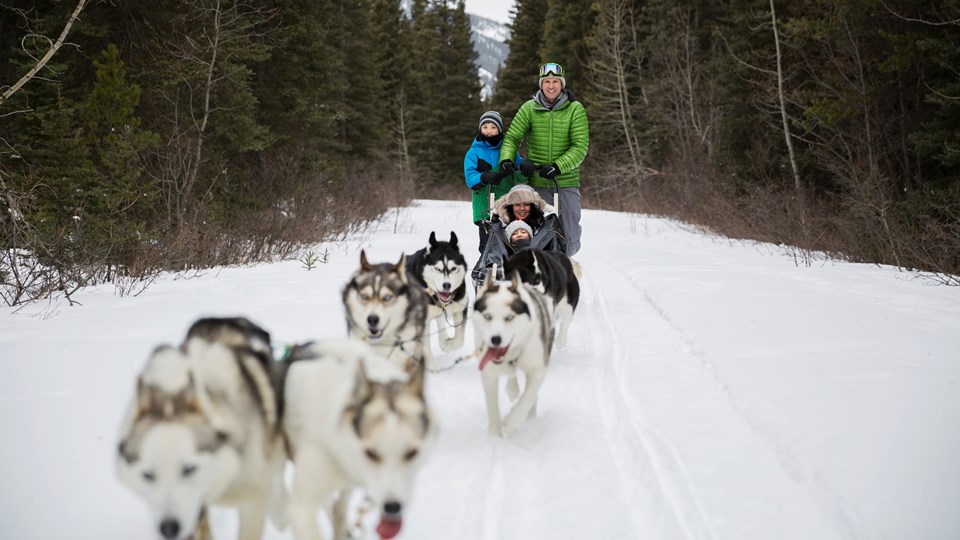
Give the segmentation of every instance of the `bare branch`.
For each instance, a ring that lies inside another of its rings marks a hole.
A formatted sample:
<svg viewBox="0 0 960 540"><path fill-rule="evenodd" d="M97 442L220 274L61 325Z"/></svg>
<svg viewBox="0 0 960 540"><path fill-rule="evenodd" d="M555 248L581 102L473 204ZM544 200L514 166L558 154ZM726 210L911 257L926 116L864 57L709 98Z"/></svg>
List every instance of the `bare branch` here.
<svg viewBox="0 0 960 540"><path fill-rule="evenodd" d="M32 69L0 96L0 105L8 99L25 84L35 76L37 72L44 67L63 44L73 24L88 0L79 0L79 2L66 24L58 39Z"/></svg>

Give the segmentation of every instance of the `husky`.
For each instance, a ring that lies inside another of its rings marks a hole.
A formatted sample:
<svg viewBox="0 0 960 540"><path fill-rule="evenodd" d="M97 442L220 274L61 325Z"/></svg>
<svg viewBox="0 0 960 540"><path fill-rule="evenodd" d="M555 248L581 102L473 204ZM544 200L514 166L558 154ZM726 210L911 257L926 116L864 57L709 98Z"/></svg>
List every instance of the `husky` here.
<svg viewBox="0 0 960 540"><path fill-rule="evenodd" d="M550 298L555 308L554 315L559 324L555 341L557 348L565 348L567 341L567 333L579 300L580 292L579 280L580 276L580 266L561 251L547 251L531 248L519 251L506 260L503 266L504 276L516 271L520 280Z"/></svg>
<svg viewBox="0 0 960 540"><path fill-rule="evenodd" d="M382 354L411 373L421 364L433 370L430 348L422 345L429 342L426 330L427 298L420 286L411 286L405 268L406 256L402 254L398 263L369 264L364 250L360 253L360 268L354 272L342 292L342 299L346 312L348 335L366 341Z"/></svg>
<svg viewBox="0 0 960 540"><path fill-rule="evenodd" d="M438 331L441 335L440 346L444 352L454 352L463 345L465 330L464 326L467 316L468 304L466 280L467 264L459 248L456 234L451 230L449 242L438 242L433 231L429 237L429 246L415 252L406 258L406 269L409 279L420 286L428 297L427 330L431 321L436 320ZM423 345L429 351L429 333L425 333L426 340ZM448 325L453 327L454 335L450 337L447 329Z"/></svg>
<svg viewBox="0 0 960 540"><path fill-rule="evenodd" d="M546 297L528 285L521 283L514 272L509 282L493 282L488 276L478 292L473 319L478 350L484 353L479 364L487 407L490 435L506 436L518 430L528 418L536 415L537 394L545 376L553 340L553 310ZM518 400L502 422L499 410L499 376L508 376L507 393L510 400ZM517 379L517 370L524 372L525 385L521 396Z"/></svg>
<svg viewBox="0 0 960 540"><path fill-rule="evenodd" d="M241 540L261 539L267 513L280 530L285 527L282 507L285 494L282 473L286 459L280 435L279 408L272 365L269 334L244 318L200 319L190 327L183 345L177 348L167 345L156 348L139 376L135 395L122 427L116 462L117 473L121 481L147 501L159 539L176 540L210 536L205 520L208 505L225 505L239 508Z"/></svg>
<svg viewBox="0 0 960 540"><path fill-rule="evenodd" d="M409 504L414 478L423 457L434 438L434 420L424 398L424 371L422 367L409 374L364 342L354 339L337 339L297 346L292 349L283 378L284 432L295 471L287 509L289 524L296 540L318 540L317 511L322 507L330 513L335 539L340 540L350 537L347 514L350 493L360 488L381 512L376 530L381 538L388 539L399 533L404 510Z"/></svg>

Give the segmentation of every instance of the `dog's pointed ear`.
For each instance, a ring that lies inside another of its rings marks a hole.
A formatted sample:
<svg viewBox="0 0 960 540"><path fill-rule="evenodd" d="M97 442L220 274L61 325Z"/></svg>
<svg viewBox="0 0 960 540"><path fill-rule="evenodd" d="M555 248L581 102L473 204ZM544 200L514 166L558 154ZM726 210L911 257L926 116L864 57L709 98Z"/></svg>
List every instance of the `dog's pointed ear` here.
<svg viewBox="0 0 960 540"><path fill-rule="evenodd" d="M492 283L492 272L488 272L485 276L483 281L478 290L478 297L488 290Z"/></svg>
<svg viewBox="0 0 960 540"><path fill-rule="evenodd" d="M360 258L360 262L361 270L365 271L369 271L373 267L369 263L365 253L365 250L361 250Z"/></svg>
<svg viewBox="0 0 960 540"><path fill-rule="evenodd" d="M136 401L136 411L133 417L138 419L148 414L152 408L155 401L154 391L153 387L145 383L142 378L137 378Z"/></svg>
<svg viewBox="0 0 960 540"><path fill-rule="evenodd" d="M510 285L509 290L512 292L517 292L519 286L519 282L518 273L514 271L510 273Z"/></svg>
<svg viewBox="0 0 960 540"><path fill-rule="evenodd" d="M395 266L393 270L398 273L401 280L404 284L408 283L407 279L406 266L406 255L404 252Z"/></svg>
<svg viewBox="0 0 960 540"><path fill-rule="evenodd" d="M195 381L193 371L189 371L187 375L188 379L186 387L178 394L179 407L175 407L183 412L199 412L200 410L197 385Z"/></svg>
<svg viewBox="0 0 960 540"><path fill-rule="evenodd" d="M429 244L431 248L436 247L437 243L437 242L434 230L430 233L429 240Z"/></svg>
<svg viewBox="0 0 960 540"><path fill-rule="evenodd" d="M450 243L452 247L456 248L458 245L458 239L455 232L451 230L450 239Z"/></svg>

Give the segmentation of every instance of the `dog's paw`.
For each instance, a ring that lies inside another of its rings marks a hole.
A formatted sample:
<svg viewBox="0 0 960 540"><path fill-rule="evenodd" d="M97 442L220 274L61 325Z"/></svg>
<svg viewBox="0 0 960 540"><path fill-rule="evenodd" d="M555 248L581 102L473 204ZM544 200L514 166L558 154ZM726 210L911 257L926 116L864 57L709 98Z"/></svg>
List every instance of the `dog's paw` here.
<svg viewBox="0 0 960 540"><path fill-rule="evenodd" d="M527 414L519 414L517 410L515 409L508 414L504 421L502 431L504 437L516 432L523 426L527 418Z"/></svg>
<svg viewBox="0 0 960 540"><path fill-rule="evenodd" d="M492 437L503 437L504 435L501 424L497 423L498 424L490 424L488 427L488 434Z"/></svg>

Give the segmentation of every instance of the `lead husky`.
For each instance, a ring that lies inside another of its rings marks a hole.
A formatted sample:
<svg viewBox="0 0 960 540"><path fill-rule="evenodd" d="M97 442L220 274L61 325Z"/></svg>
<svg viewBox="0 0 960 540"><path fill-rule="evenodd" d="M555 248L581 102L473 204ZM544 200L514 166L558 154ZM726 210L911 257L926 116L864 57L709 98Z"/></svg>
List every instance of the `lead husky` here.
<svg viewBox="0 0 960 540"><path fill-rule="evenodd" d="M579 280L580 268L578 264L562 252L556 251L548 251L533 248L520 250L505 261L503 266L504 276L516 271L520 280L550 298L555 308L554 315L559 324L556 336L556 344L558 348L565 348L567 341L567 333L579 300L580 292Z"/></svg>
<svg viewBox="0 0 960 540"><path fill-rule="evenodd" d="M437 241L434 231L430 234L428 247L419 250L406 258L406 270L411 280L422 288L428 297L427 330L431 321L436 320L438 332L441 336L439 341L441 349L445 352L454 352L463 345L468 305L466 281L467 265L459 248L456 234L451 230L449 242ZM424 346L428 351L430 347L429 332L426 332ZM454 335L450 337L447 331L448 325L453 327Z"/></svg>
<svg viewBox="0 0 960 540"><path fill-rule="evenodd" d="M397 264L385 263L371 265L366 258L365 251L361 251L359 269L355 271L342 291L342 299L346 312L348 335L366 341L380 353L412 373L422 363L429 369L433 369L430 348L422 346L426 339L427 298L419 286L411 286L405 268L405 254Z"/></svg>
<svg viewBox="0 0 960 540"><path fill-rule="evenodd" d="M536 415L537 394L545 376L553 339L553 325L552 310L546 298L531 287L519 281L516 275L512 273L510 283L492 282L489 276L481 287L474 308L474 322L478 350L485 351L479 366L481 371L491 435L505 436L518 430L528 418ZM507 391L509 399L516 399L519 392L516 370L524 371L525 381L523 392L501 424L499 408L499 376L508 376Z"/></svg>
<svg viewBox="0 0 960 540"><path fill-rule="evenodd" d="M315 540L320 538L317 523L317 510L330 504L340 494L331 512L335 539L348 538L346 511L350 490L361 487L382 513L377 531L381 538L393 538L401 529L403 512L409 501L415 473L434 434L434 422L424 399L423 387L424 371L420 367L410 375L378 354L367 344L352 338L302 345L293 349L283 381L285 410L283 423L289 452L296 469L288 506L289 522L297 540Z"/></svg>
<svg viewBox="0 0 960 540"><path fill-rule="evenodd" d="M227 319L202 319L193 324L180 348L161 346L154 351L137 381L136 394L122 428L116 463L119 479L146 500L160 537L169 540L190 539L197 528L202 536L207 505L232 505L240 510L240 539L253 540L262 537L265 516L269 509L272 521L281 529L284 525L281 511L284 492L281 474L286 461L279 433L278 402L271 371L270 335L244 318Z"/></svg>

